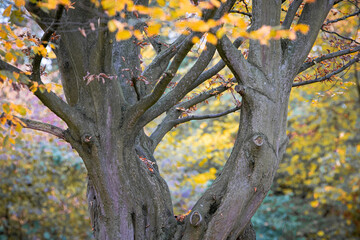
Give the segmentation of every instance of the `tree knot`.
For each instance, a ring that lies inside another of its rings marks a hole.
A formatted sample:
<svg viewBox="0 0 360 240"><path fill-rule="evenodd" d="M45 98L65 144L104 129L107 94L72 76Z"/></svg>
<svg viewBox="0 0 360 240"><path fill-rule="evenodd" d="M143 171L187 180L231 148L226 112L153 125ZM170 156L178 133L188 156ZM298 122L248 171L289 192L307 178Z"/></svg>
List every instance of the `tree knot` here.
<svg viewBox="0 0 360 240"><path fill-rule="evenodd" d="M93 136L89 134L84 134L81 138L82 143L91 144L89 143L93 142Z"/></svg>
<svg viewBox="0 0 360 240"><path fill-rule="evenodd" d="M189 220L191 225L195 227L199 226L199 225L202 221L202 217L200 213L197 211L193 211L195 212L192 212L190 216L190 220Z"/></svg>
<svg viewBox="0 0 360 240"><path fill-rule="evenodd" d="M244 96L246 92L246 87L243 85L236 85L235 88L234 88L236 92L237 92L242 96Z"/></svg>
<svg viewBox="0 0 360 240"><path fill-rule="evenodd" d="M254 135L252 139L254 144L258 147L262 146L264 142L264 141L263 137L260 135Z"/></svg>

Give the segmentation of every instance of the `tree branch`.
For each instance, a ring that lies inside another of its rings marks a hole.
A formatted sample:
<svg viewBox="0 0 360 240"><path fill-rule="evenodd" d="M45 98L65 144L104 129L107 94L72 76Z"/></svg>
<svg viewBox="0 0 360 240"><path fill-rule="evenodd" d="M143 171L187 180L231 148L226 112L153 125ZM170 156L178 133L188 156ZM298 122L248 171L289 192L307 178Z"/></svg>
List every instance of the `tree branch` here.
<svg viewBox="0 0 360 240"><path fill-rule="evenodd" d="M13 114L13 117L19 120L25 124L20 124L25 128L36 130L48 133L53 135L57 137L66 141L67 141L65 137L65 130L62 129L53 125L41 122L15 116Z"/></svg>
<svg viewBox="0 0 360 240"><path fill-rule="evenodd" d="M331 73L330 73L323 77L314 79L312 80L296 83L293 83L292 87L296 87L310 84L318 82L321 82L331 78L333 76L343 71L349 67L353 64L359 61L359 57L355 57L355 58L349 61L348 63L337 70Z"/></svg>
<svg viewBox="0 0 360 240"><path fill-rule="evenodd" d="M344 20L346 19L360 14L360 10L357 11L351 14L343 16L343 17L332 20L329 20L325 22L325 26L326 25L340 21Z"/></svg>
<svg viewBox="0 0 360 240"><path fill-rule="evenodd" d="M200 95L196 96L189 100L180 103L174 106L167 112L166 116L158 126L155 131L151 134L150 138L152 139L152 151L154 151L156 147L166 134L175 126L172 122L172 121L177 119L181 115L181 111L177 109L179 109L183 108L187 109L214 96L218 95L222 93L228 89L229 88L224 85L215 88L207 91L200 94ZM233 82L235 82L235 79L233 79Z"/></svg>
<svg viewBox="0 0 360 240"><path fill-rule="evenodd" d="M290 41L285 50L284 51L284 56L285 64L284 68L289 75L287 76L293 76L294 73L297 73L312 47L317 37L319 30L327 16L334 3L334 0L318 0L312 3L306 3L299 19L298 24L304 24L309 26L310 28L307 34L297 33L297 37L294 41Z"/></svg>
<svg viewBox="0 0 360 240"><path fill-rule="evenodd" d="M341 38L355 43L358 44L360 44L360 42L358 42L354 39L347 37L344 36L334 31L329 31L325 29L322 27L321 28L322 31L327 33L336 35Z"/></svg>
<svg viewBox="0 0 360 240"><path fill-rule="evenodd" d="M152 87L156 84L156 80L159 79L166 69L171 59L176 55L180 48L182 44L184 44L187 37L186 35L180 35L167 49L160 51L160 52L154 59L146 68L143 72L142 74L148 82L150 82L151 87Z"/></svg>
<svg viewBox="0 0 360 240"><path fill-rule="evenodd" d="M252 14L247 12L244 12L236 10L232 10L228 12L231 13L235 13L247 16L250 18L252 17Z"/></svg>
<svg viewBox="0 0 360 240"><path fill-rule="evenodd" d="M168 85L174 77L179 67L183 60L191 49L194 44L191 41L194 36L201 36L203 33L192 33L187 37L186 41L180 48L170 65L168 69L161 77L151 93L146 96L132 106L129 111L134 114L128 114L132 116L131 117L130 124L135 124L135 121L148 109L158 101L166 89Z"/></svg>
<svg viewBox="0 0 360 240"><path fill-rule="evenodd" d="M218 42L217 47L217 49L221 57L234 75L237 80L239 83L244 84L247 79L247 75L249 71L249 65L247 61L242 54L241 51L236 48L231 42L225 34Z"/></svg>
<svg viewBox="0 0 360 240"><path fill-rule="evenodd" d="M57 9L55 17L52 24L45 31L41 39L41 44L42 44L44 48L46 48L51 37L51 36L56 30L59 24L60 19L61 19L64 8L64 6L62 5L58 5L58 9ZM32 65L32 80L41 83L40 74L40 69L41 63L43 56L39 53L35 55Z"/></svg>
<svg viewBox="0 0 360 240"><path fill-rule="evenodd" d="M187 94L191 90L191 84L194 79L197 79L200 74L206 67L212 58L214 52L209 50L213 49L210 44L202 54L191 70L183 77L173 91L172 91L164 97L158 103L158 101L163 94L166 88L175 75L178 68L194 44L192 42L192 38L196 36L201 37L204 33L195 32L189 35L185 43L183 44L171 63L168 69L159 80L152 93L146 96L140 101L135 104L130 110L134 113L129 121L130 125L135 124L136 120L141 117L137 124L139 129L140 129L152 120L173 106ZM233 0L227 1L217 9L209 10L203 15L203 19L207 20L211 18L218 19L225 13L229 11L236 1ZM216 30L216 28L209 31L211 32ZM143 114L146 110L147 114Z"/></svg>
<svg viewBox="0 0 360 240"><path fill-rule="evenodd" d="M351 53L357 52L360 51L360 46L356 47L343 50L342 50L335 52L330 53L314 59L312 61L304 63L301 67L298 72L298 74L313 66L318 63L322 62L322 61L336 57L337 57Z"/></svg>
<svg viewBox="0 0 360 240"><path fill-rule="evenodd" d="M74 120L75 118L76 111L73 109L52 91L48 92L48 91L41 92L40 90L37 90L34 94L38 97L40 101L58 116L68 124L71 124L73 118ZM19 73L23 76L27 75L21 70L1 60L0 61L0 70L2 70ZM29 83L24 83L29 87L33 86L32 85L32 81L27 82ZM31 80L32 76L30 76ZM42 84L42 82L39 83Z"/></svg>
<svg viewBox="0 0 360 240"><path fill-rule="evenodd" d="M226 66L225 62L221 59L216 65L202 73L200 75L194 82L191 88L193 89L201 84L207 80L214 76ZM244 38L240 37L233 42L233 45L237 48L239 48L242 44L244 42Z"/></svg>
<svg viewBox="0 0 360 240"><path fill-rule="evenodd" d="M285 29L290 29L290 27L293 21L297 11L303 1L304 0L294 0L291 4L289 8L285 18L282 24L282 27Z"/></svg>
<svg viewBox="0 0 360 240"><path fill-rule="evenodd" d="M237 106L233 108L225 111L221 113L216 114L212 114L202 115L198 116L194 115L182 118L174 120L171 122L174 126L179 124L194 120L202 120L207 119L216 118L227 115L236 111L240 109L241 107L242 106Z"/></svg>

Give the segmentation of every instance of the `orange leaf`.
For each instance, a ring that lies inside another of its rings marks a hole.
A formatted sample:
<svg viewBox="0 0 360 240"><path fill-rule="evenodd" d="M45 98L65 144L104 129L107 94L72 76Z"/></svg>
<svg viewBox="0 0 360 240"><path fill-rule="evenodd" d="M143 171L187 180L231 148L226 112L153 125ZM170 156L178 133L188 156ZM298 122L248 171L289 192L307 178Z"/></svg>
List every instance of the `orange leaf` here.
<svg viewBox="0 0 360 240"><path fill-rule="evenodd" d="M126 30L121 30L123 31L118 31L116 35L116 40L118 41L125 40L129 39L132 35L130 31Z"/></svg>
<svg viewBox="0 0 360 240"><path fill-rule="evenodd" d="M15 0L15 4L17 7L21 7L25 5L25 0Z"/></svg>
<svg viewBox="0 0 360 240"><path fill-rule="evenodd" d="M4 10L3 15L5 17L9 17L11 12L12 5L10 5Z"/></svg>

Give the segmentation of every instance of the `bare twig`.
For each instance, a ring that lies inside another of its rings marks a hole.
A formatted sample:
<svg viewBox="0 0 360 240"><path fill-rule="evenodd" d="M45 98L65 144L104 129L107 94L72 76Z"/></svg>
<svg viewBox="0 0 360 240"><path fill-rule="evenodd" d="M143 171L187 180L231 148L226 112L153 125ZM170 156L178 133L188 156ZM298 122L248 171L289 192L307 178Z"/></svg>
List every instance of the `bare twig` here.
<svg viewBox="0 0 360 240"><path fill-rule="evenodd" d="M233 13L235 13L247 16L251 18L252 16L252 14L247 12L244 12L236 10L232 10L228 12Z"/></svg>
<svg viewBox="0 0 360 240"><path fill-rule="evenodd" d="M298 74L313 66L318 63L322 62L322 61L336 57L337 57L351 53L357 52L360 51L360 46L356 47L343 50L342 50L335 52L330 53L317 58L309 62L304 63L300 69L299 68Z"/></svg>
<svg viewBox="0 0 360 240"><path fill-rule="evenodd" d="M357 11L351 14L343 16L343 17L332 20L329 20L325 22L325 25L333 23L347 19L347 18L355 16L360 14L360 10Z"/></svg>
<svg viewBox="0 0 360 240"><path fill-rule="evenodd" d="M323 26L321 29L322 31L327 33L336 35L341 38L355 43L358 44L360 44L360 42L358 42L354 39L347 37L344 36L334 31L329 31L325 29L324 28Z"/></svg>
<svg viewBox="0 0 360 240"><path fill-rule="evenodd" d="M240 109L241 107L242 106L237 106L233 108L228 110L221 113L215 114L200 115L198 116L194 115L186 117L185 117L171 121L171 122L174 126L179 124L187 122L193 120L201 120L215 118L221 117L227 115L236 111Z"/></svg>
<svg viewBox="0 0 360 240"><path fill-rule="evenodd" d="M323 77L314 79L312 80L295 83L293 83L292 87L294 87L306 85L318 82L321 82L329 79L333 76L343 71L358 61L359 61L359 58L357 57L351 60L345 65L335 71L332 72Z"/></svg>

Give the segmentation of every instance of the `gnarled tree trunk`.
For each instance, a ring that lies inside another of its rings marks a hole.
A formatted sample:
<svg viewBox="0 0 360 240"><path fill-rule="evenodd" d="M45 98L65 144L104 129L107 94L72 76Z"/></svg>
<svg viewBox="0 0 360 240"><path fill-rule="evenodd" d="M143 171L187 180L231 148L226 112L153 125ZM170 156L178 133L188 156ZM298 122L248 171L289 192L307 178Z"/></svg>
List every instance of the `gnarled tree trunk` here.
<svg viewBox="0 0 360 240"><path fill-rule="evenodd" d="M244 58L241 52L237 50L238 42L231 43L225 35L216 47L209 44L190 71L180 80L176 88L165 94L166 86L170 83L182 61L193 46L192 37L203 35L199 33L192 33L188 36L182 36L169 47L159 51L158 55L145 71L141 72L139 55L140 50L135 37L125 41L116 42L113 34L107 30L108 17L91 3L85 0L75 2L75 9L63 12L57 23L58 45L56 52L68 106L58 100L53 103L38 93L42 101L68 124L65 138L79 154L85 163L89 175L88 200L94 236L98 239L250 239L256 238L249 222L269 190L287 144L286 129L287 107L293 80L314 42L320 27L334 1L320 0L306 5L298 22L311 25L308 35L299 35L295 41L271 40L268 46L260 45L258 41L251 40L248 59ZM199 200L183 223L177 222L174 217L169 189L160 175L152 153L163 136L174 126L181 113L177 108L183 106L189 107L209 97L212 93L206 93L193 100L179 102L187 93L222 69L226 65L231 69L238 84L236 90L242 97L241 116L238 135L234 148L221 174ZM253 1L253 30L265 25L278 26L280 22L281 0ZM145 125L165 111L167 115L152 136L148 136L142 131ZM236 1L227 1L218 9L212 10L204 14L204 19L218 18L230 10ZM301 2L295 0L291 6L282 26L288 29ZM43 12L30 2L26 7L42 19L53 19L56 14ZM203 72L214 55L216 48L224 60L210 70ZM139 21L132 13L126 12L122 21ZM150 81L149 86L137 80L142 75ZM132 25L139 29L144 25L140 22ZM40 21L40 25L45 29L50 27ZM137 3L147 5L147 0ZM150 41L157 43L155 38Z"/></svg>

